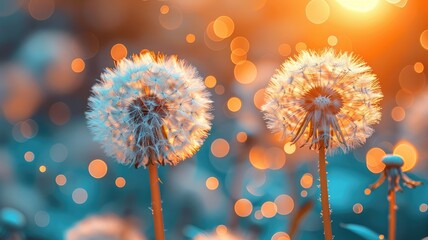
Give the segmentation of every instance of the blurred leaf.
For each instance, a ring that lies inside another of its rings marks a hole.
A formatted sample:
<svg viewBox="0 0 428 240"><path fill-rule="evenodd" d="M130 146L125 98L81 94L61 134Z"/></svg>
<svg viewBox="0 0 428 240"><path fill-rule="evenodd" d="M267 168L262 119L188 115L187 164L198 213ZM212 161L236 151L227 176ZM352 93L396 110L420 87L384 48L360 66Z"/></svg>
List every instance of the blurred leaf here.
<svg viewBox="0 0 428 240"><path fill-rule="evenodd" d="M364 226L355 224L341 224L341 228L342 227L362 237L367 240L378 240L380 235L375 232Z"/></svg>
<svg viewBox="0 0 428 240"><path fill-rule="evenodd" d="M313 200L309 200L299 207L298 211L297 212L292 219L290 225L290 230L289 230L291 238L293 238L297 231L301 222L305 216L309 213L312 208L314 204L314 202Z"/></svg>

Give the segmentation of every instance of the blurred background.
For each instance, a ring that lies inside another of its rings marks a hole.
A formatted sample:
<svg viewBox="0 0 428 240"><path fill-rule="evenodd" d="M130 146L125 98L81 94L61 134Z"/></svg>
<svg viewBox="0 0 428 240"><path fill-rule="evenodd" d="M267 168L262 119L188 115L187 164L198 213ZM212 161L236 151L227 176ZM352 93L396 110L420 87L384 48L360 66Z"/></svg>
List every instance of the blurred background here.
<svg viewBox="0 0 428 240"><path fill-rule="evenodd" d="M285 143L267 131L259 109L263 103L265 87L269 79L283 61L305 49L322 49L328 47L344 51L351 51L362 57L379 77L384 96L382 121L364 146L349 153L329 156L328 174L334 233L337 239L363 239L344 227L348 224L362 225L372 230L382 239L386 239L388 202L386 184L371 192L367 187L377 179L384 166L380 161L385 152L403 155L405 162L403 170L414 179L426 182L428 175L428 95L425 66L428 61L428 4L422 0L313 0L297 1L275 0L172 0L166 1L144 0L0 0L0 239L63 239L68 232L68 239L116 239L107 235L125 231L136 233L130 239L154 239L150 205L149 179L147 171L117 164L113 159L108 159L89 133L84 115L91 87L106 67L114 67L114 62L146 49L171 55L175 54L197 67L213 97L215 117L210 135L196 156L173 167L160 168L161 187L167 239L323 239L320 209L316 153ZM397 196L397 239L421 239L428 236L428 183L415 189L406 189ZM91 232L105 231L105 237L91 238Z"/></svg>

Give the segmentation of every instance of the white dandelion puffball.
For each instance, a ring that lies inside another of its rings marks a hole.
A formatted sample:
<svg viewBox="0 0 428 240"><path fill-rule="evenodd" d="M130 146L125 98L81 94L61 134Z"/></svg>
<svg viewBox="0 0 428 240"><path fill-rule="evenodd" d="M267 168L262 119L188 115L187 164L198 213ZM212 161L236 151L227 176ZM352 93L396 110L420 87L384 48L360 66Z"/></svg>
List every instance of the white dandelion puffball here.
<svg viewBox="0 0 428 240"><path fill-rule="evenodd" d="M86 113L90 130L95 134L94 140L100 141L107 155L116 158L118 162L125 164L133 164L138 167L156 163L162 165L166 163L173 165L193 155L203 143L211 127L211 104L210 95L198 74L195 68L174 56L168 57L150 52L145 52L130 59L121 60L114 69L108 69L101 75L101 79L92 89L93 94L89 99L90 110Z"/></svg>
<svg viewBox="0 0 428 240"><path fill-rule="evenodd" d="M363 61L352 54L346 53L336 53L331 49L327 49L319 53L312 51L303 51L294 59L290 59L284 62L281 67L274 75L265 91L266 93L265 104L262 108L269 129L273 132L280 132L287 139L293 143L299 143L303 145L308 145L312 149L318 149L323 146L330 150L339 147L345 152L364 143L374 131L371 125L378 123L381 117L380 106L380 101L383 97L377 77L373 74L370 67Z"/></svg>
<svg viewBox="0 0 428 240"><path fill-rule="evenodd" d="M133 222L126 219L123 219L115 215L102 215L100 216L91 216L86 218L79 222L68 230L65 235L65 240L131 240L144 240L146 239L135 224Z"/></svg>

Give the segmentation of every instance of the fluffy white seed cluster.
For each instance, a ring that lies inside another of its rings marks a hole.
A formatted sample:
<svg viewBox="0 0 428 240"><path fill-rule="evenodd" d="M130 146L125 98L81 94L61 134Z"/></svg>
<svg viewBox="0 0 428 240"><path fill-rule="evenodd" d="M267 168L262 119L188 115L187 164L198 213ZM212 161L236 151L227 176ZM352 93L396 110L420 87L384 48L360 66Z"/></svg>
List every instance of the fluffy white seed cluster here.
<svg viewBox="0 0 428 240"><path fill-rule="evenodd" d="M378 80L369 67L365 62L351 54L345 53L337 53L331 49L327 49L321 52L303 51L294 59L289 59L283 63L280 69L275 73L266 89L266 95L265 104L262 108L269 129L274 132L280 132L286 140L296 143L300 143L314 149L318 149L322 146L330 150L339 147L345 151L363 144L373 132L371 125L378 123L381 117L380 107L379 103L383 96Z"/></svg>
<svg viewBox="0 0 428 240"><path fill-rule="evenodd" d="M122 164L133 164L138 167L156 163L162 165L167 163L173 165L193 155L201 146L211 128L211 104L210 95L198 74L195 68L174 56L168 57L150 52L145 52L130 59L121 60L114 69L108 69L101 75L101 79L92 89L93 94L89 99L89 110L86 114L90 130L94 133L96 141L100 141L107 155L114 157Z"/></svg>

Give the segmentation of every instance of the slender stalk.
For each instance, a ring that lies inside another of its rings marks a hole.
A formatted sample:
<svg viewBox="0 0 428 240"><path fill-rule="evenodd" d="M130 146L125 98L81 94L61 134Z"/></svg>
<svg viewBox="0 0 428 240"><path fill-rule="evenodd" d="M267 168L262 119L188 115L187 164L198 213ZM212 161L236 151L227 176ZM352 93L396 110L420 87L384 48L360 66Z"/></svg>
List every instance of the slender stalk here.
<svg viewBox="0 0 428 240"><path fill-rule="evenodd" d="M161 199L159 184L159 181L157 168L156 164L150 164L148 165L150 180L150 186L152 202L152 206L154 225L155 235L155 239L158 240L163 240L165 239L164 232L164 228L162 212Z"/></svg>
<svg viewBox="0 0 428 240"><path fill-rule="evenodd" d="M320 179L321 199L322 211L322 215L324 230L324 235L326 240L332 240L333 238L331 225L330 208L328 190L327 180L326 161L325 149L324 140L320 141L319 160L319 171Z"/></svg>
<svg viewBox="0 0 428 240"><path fill-rule="evenodd" d="M389 235L388 233L389 238L387 239L391 240L395 240L396 228L396 214L395 210L396 200L396 192L393 190L389 192Z"/></svg>

